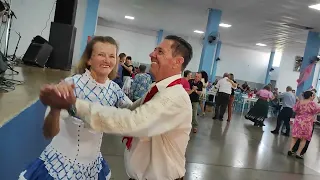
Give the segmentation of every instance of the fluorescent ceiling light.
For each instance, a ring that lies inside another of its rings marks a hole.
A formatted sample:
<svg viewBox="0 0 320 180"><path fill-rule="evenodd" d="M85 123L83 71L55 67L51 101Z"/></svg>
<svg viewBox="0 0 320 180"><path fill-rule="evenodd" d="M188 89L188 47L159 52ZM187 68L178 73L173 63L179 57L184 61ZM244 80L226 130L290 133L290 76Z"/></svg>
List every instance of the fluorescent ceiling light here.
<svg viewBox="0 0 320 180"><path fill-rule="evenodd" d="M314 5L310 5L309 8L313 9L320 10L320 4L316 4Z"/></svg>
<svg viewBox="0 0 320 180"><path fill-rule="evenodd" d="M199 30L195 30L194 32L199 34L203 34L204 32Z"/></svg>
<svg viewBox="0 0 320 180"><path fill-rule="evenodd" d="M228 28L232 26L233 25L222 23L220 23L219 26L222 27Z"/></svg>
<svg viewBox="0 0 320 180"><path fill-rule="evenodd" d="M258 46L262 46L263 47L268 46L265 44L259 43L255 44Z"/></svg>
<svg viewBox="0 0 320 180"><path fill-rule="evenodd" d="M134 20L135 18L132 16L125 16L126 19Z"/></svg>

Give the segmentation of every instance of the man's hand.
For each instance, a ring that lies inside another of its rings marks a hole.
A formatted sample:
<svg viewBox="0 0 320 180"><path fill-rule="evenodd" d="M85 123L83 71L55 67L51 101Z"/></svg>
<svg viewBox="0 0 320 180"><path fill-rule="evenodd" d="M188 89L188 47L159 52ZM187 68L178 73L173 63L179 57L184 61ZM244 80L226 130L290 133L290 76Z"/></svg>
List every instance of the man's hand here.
<svg viewBox="0 0 320 180"><path fill-rule="evenodd" d="M197 86L193 86L192 89L194 91L198 89L198 87Z"/></svg>
<svg viewBox="0 0 320 180"><path fill-rule="evenodd" d="M76 102L76 98L74 94L74 85L70 85L65 82L62 82L57 85L48 84L43 86L40 91L40 99L43 104L50 106L54 108L61 109L68 109Z"/></svg>

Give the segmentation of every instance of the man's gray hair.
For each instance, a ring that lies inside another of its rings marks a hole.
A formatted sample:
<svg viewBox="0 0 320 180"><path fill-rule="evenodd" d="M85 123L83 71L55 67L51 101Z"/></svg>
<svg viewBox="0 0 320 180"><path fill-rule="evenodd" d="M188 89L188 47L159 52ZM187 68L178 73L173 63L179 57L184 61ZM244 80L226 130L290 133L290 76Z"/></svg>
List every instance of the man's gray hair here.
<svg viewBox="0 0 320 180"><path fill-rule="evenodd" d="M229 73L224 73L223 77L229 77Z"/></svg>

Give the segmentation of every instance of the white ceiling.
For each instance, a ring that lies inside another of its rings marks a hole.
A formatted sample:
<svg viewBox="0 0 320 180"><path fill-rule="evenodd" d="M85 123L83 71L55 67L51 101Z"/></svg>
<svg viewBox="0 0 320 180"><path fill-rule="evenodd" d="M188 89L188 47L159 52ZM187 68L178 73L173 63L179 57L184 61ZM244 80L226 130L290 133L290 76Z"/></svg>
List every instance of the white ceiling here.
<svg viewBox="0 0 320 180"><path fill-rule="evenodd" d="M284 23L291 23L303 26L313 27L315 31L320 31L320 24L318 20L320 16L320 11L313 10L308 8L309 5L320 3L320 0L100 0L99 17L112 22L153 30L163 29L168 32L186 36L199 37L203 36L192 32L197 29L205 31L208 13L208 8L216 8L222 10L222 22L232 24L232 28L220 28L221 39L223 43L230 44L247 48L268 51L272 49L281 49L285 48L304 49L308 31L286 25ZM124 15L130 15L135 17L134 21L124 19ZM254 44L263 43L269 45L266 47L259 47Z"/></svg>

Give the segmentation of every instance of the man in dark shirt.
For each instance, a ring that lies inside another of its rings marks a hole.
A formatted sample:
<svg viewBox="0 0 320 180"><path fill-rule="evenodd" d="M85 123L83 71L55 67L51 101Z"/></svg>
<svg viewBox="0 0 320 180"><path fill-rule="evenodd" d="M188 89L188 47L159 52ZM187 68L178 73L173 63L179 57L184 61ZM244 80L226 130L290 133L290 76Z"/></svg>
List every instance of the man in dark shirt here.
<svg viewBox="0 0 320 180"><path fill-rule="evenodd" d="M126 54L124 53L120 53L118 57L119 64L118 65L118 73L116 77L113 81L117 83L120 87L121 89L123 85L122 72L123 68L121 64L125 61L126 57Z"/></svg>
<svg viewBox="0 0 320 180"><path fill-rule="evenodd" d="M192 120L193 132L196 133L197 131L198 122L197 121L197 113L199 105L199 99L200 95L202 92L203 84L201 81L201 73L199 72L197 72L194 79L189 80L191 92L189 93L190 99L192 103L192 111L193 109L192 116Z"/></svg>
<svg viewBox="0 0 320 180"><path fill-rule="evenodd" d="M247 82L245 82L241 87L242 92L246 92L250 90L250 88Z"/></svg>
<svg viewBox="0 0 320 180"><path fill-rule="evenodd" d="M123 63L121 63L121 65L123 68L122 73L123 79L123 83L125 83L128 78L131 78L131 76L134 70L134 66L132 64L132 60L131 56L127 56L126 59L127 60Z"/></svg>

